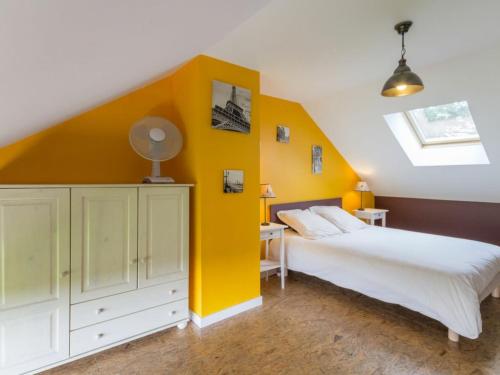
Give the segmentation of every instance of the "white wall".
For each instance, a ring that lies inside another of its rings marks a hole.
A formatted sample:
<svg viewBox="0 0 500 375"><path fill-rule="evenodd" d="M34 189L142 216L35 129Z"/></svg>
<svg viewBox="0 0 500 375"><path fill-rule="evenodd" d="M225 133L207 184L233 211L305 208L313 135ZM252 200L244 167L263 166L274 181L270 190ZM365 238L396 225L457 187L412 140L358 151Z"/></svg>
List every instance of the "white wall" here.
<svg viewBox="0 0 500 375"><path fill-rule="evenodd" d="M383 196L413 197L492 202L500 202L500 44L488 50L454 59L416 71L425 83L425 90L415 95L401 98L385 98L380 95L380 90L383 83L379 81L353 88L316 101L305 103L305 107L321 128L358 173L369 182L376 195ZM474 119L491 164L472 166L414 167L398 143L384 120L383 115L431 105L442 104L467 99Z"/></svg>

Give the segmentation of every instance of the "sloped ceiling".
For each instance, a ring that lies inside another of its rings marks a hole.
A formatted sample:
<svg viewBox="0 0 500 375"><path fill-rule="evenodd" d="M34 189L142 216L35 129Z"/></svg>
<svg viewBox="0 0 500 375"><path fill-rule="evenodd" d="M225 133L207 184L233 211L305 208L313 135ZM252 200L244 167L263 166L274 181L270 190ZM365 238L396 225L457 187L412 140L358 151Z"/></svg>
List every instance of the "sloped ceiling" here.
<svg viewBox="0 0 500 375"><path fill-rule="evenodd" d="M83 0L79 1L57 0L0 0L0 146L5 145L122 94L162 75L212 45L264 6L270 0Z"/></svg>
<svg viewBox="0 0 500 375"><path fill-rule="evenodd" d="M493 0L474 2L463 0L380 0L376 1L354 0L275 0L207 51L210 55L259 70L262 77L262 89L264 93L301 102L334 144L363 178L368 180L377 195L500 202L500 120L497 112L500 81L497 71L500 61L500 29L496 25L500 2ZM487 166L413 167L383 120L384 114L464 99L468 102L491 163ZM406 19L414 20L414 25L407 36L407 57L410 66L423 78L426 88L422 93L404 98L382 98L379 93L384 82L396 67L399 56L400 38L393 29L393 24Z"/></svg>
<svg viewBox="0 0 500 375"><path fill-rule="evenodd" d="M500 202L500 121L496 110L500 81L498 74L500 55L499 1L435 0L273 0L94 0L78 1L56 0L1 0L0 5L0 147L102 103L163 75L196 54L203 53L259 70L262 76L262 89L265 94L296 100L302 103L335 145L362 177L368 180L377 195L406 196ZM468 100L480 134L491 162L490 166L446 167L413 167L383 121L382 114L463 99ZM414 20L414 25L407 37L409 65L424 79L426 90L412 97L388 99L379 95L380 87L393 70L399 57L399 38L392 28L395 23L407 19Z"/></svg>

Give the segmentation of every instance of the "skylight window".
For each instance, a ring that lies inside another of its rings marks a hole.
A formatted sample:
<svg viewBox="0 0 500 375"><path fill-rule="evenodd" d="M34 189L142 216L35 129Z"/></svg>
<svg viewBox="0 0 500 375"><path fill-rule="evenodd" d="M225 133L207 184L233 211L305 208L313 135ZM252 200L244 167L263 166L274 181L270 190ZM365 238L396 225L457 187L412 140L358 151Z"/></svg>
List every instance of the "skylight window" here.
<svg viewBox="0 0 500 375"><path fill-rule="evenodd" d="M461 165L474 165L489 164L489 160L473 120L467 101L457 102L384 115L386 121L396 139L414 166L438 166Z"/></svg>
<svg viewBox="0 0 500 375"><path fill-rule="evenodd" d="M408 118L422 145L432 145L450 143L477 142L480 138L475 125L466 100L442 105L434 106L412 110L406 112Z"/></svg>

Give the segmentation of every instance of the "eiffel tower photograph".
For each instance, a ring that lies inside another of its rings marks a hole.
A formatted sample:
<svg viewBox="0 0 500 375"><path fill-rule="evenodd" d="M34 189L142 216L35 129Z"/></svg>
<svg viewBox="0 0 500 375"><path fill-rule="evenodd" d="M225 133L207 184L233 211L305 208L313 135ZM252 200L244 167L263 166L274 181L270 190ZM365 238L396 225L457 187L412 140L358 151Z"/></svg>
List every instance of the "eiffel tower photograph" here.
<svg viewBox="0 0 500 375"><path fill-rule="evenodd" d="M218 81L212 81L212 128L216 129L225 130L249 134L250 132L251 96L250 90Z"/></svg>

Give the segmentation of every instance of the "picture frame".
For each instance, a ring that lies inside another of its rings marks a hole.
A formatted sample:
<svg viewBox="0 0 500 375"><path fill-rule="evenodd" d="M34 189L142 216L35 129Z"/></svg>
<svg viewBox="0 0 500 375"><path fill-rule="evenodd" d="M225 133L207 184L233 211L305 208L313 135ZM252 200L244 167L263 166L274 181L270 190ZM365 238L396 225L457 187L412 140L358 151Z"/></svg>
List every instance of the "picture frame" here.
<svg viewBox="0 0 500 375"><path fill-rule="evenodd" d="M223 193L242 193L244 190L244 170L224 170L223 175Z"/></svg>
<svg viewBox="0 0 500 375"><path fill-rule="evenodd" d="M212 114L211 127L214 129L230 131L247 134L249 134L251 129L251 91L245 88L219 81L214 80L212 83Z"/></svg>
<svg viewBox="0 0 500 375"><path fill-rule="evenodd" d="M277 133L276 138L277 142L282 143L288 144L290 141L290 131L289 127L282 125L278 125L277 128Z"/></svg>
<svg viewBox="0 0 500 375"><path fill-rule="evenodd" d="M312 173L315 174L322 174L323 167L322 146L318 145L313 145L312 148Z"/></svg>

